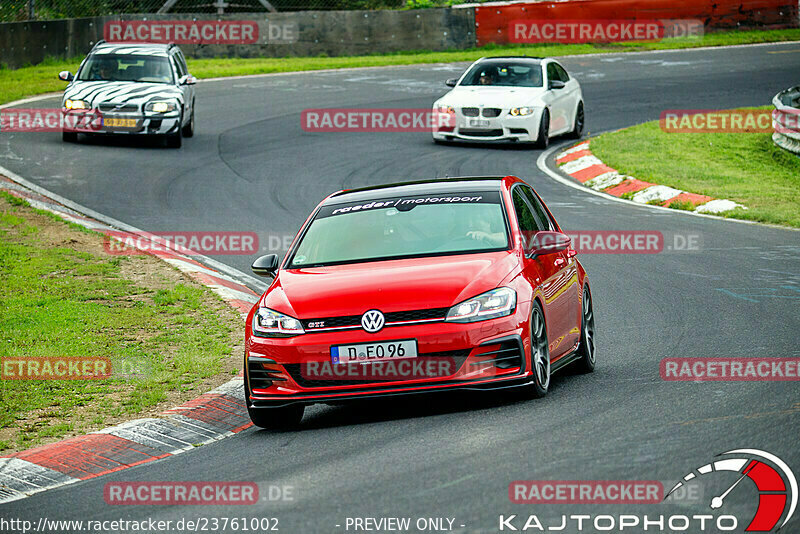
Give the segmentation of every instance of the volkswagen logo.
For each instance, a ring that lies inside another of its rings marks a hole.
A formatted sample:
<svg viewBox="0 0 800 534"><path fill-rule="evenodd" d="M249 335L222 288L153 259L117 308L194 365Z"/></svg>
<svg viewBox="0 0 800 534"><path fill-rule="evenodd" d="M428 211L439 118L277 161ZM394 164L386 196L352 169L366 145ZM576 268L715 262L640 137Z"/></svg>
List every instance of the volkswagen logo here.
<svg viewBox="0 0 800 534"><path fill-rule="evenodd" d="M385 323L385 316L378 310L369 310L362 315L361 324L364 330L370 333L375 333L381 330Z"/></svg>

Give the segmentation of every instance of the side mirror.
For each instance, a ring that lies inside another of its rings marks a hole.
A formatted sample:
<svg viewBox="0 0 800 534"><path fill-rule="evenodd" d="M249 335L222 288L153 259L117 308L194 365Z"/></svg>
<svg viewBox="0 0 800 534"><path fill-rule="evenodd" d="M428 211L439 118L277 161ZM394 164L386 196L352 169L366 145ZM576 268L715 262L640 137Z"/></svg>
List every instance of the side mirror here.
<svg viewBox="0 0 800 534"><path fill-rule="evenodd" d="M197 83L197 79L193 76L191 74L187 74L180 78L179 83L181 85L193 85Z"/></svg>
<svg viewBox="0 0 800 534"><path fill-rule="evenodd" d="M534 234L527 243L526 252L532 255L541 255L550 254L566 250L571 246L571 238L564 233L551 231L539 231Z"/></svg>
<svg viewBox="0 0 800 534"><path fill-rule="evenodd" d="M563 81L557 80L550 80L548 83L548 88L551 89L562 89L565 87L565 83Z"/></svg>
<svg viewBox="0 0 800 534"><path fill-rule="evenodd" d="M251 269L256 275L263 276L274 276L279 264L279 257L275 254L268 254L270 255L265 255L258 258L251 264Z"/></svg>
<svg viewBox="0 0 800 534"><path fill-rule="evenodd" d="M452 78L454 79L449 79L445 81L446 86L450 87L454 87L457 85L458 79L456 78Z"/></svg>
<svg viewBox="0 0 800 534"><path fill-rule="evenodd" d="M73 74L71 72L67 71L62 71L57 75L60 80L69 82L73 80L74 78Z"/></svg>

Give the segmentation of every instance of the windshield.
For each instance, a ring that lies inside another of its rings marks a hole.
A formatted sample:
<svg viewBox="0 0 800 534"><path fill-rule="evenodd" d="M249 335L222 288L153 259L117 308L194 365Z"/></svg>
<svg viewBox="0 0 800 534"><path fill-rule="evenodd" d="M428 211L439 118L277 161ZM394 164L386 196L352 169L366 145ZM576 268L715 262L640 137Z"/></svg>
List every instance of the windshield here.
<svg viewBox="0 0 800 534"><path fill-rule="evenodd" d="M508 248L508 233L499 191L492 191L388 198L322 207L308 228L295 250L289 268L295 268L400 258L502 250Z"/></svg>
<svg viewBox="0 0 800 534"><path fill-rule="evenodd" d="M119 55L91 55L81 69L77 79L83 81L117 81L163 83L173 83L173 77L168 58L155 56Z"/></svg>
<svg viewBox="0 0 800 534"><path fill-rule="evenodd" d="M466 75L460 85L469 86L478 85L532 87L543 87L543 81L542 70L539 64L524 62L489 61L475 64Z"/></svg>

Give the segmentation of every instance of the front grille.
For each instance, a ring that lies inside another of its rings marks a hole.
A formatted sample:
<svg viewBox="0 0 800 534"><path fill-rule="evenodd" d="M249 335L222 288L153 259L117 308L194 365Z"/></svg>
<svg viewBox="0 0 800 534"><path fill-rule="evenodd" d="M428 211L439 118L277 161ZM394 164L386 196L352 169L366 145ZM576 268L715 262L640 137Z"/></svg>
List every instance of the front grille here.
<svg viewBox="0 0 800 534"><path fill-rule="evenodd" d="M499 137L503 135L503 130L501 129L482 130L470 129L459 129L459 134L466 136L479 137Z"/></svg>
<svg viewBox="0 0 800 534"><path fill-rule="evenodd" d="M283 364L283 366L295 382L303 388L328 387L377 384L401 380L395 376L386 378L374 378L357 380L353 379L338 379L334 380L324 379L316 379L305 376L302 370L302 364ZM455 368L453 375L460 369L470 353L470 349L419 354L416 360L431 358L437 358L441 359L448 358L453 360ZM402 361L414 362L414 358L409 360L395 360L395 364ZM340 365L365 365L363 364L337 364Z"/></svg>
<svg viewBox="0 0 800 534"><path fill-rule="evenodd" d="M99 111L104 112L139 112L137 104L124 104L104 103L100 103L98 106Z"/></svg>
<svg viewBox="0 0 800 534"><path fill-rule="evenodd" d="M494 118L499 116L501 112L501 109L497 108L484 108L483 111L482 116L488 118Z"/></svg>
<svg viewBox="0 0 800 534"><path fill-rule="evenodd" d="M462 114L465 116L471 117L475 117L479 116L479 109L475 107L465 107L463 108L462 109Z"/></svg>
<svg viewBox="0 0 800 534"><path fill-rule="evenodd" d="M387 323L417 321L435 319L444 319L449 308L436 308L434 309L426 309L384 313L385 321ZM304 327L312 331L320 328L343 327L361 327L361 315L352 315L350 316L344 316L302 320ZM324 323L322 326L311 327L310 324Z"/></svg>
<svg viewBox="0 0 800 534"><path fill-rule="evenodd" d="M523 366L524 356L521 345L515 340L507 340L502 342L494 344L488 344L484 347L492 350L484 350L475 353L475 357L487 357L478 361L472 362L471 365L484 365L487 363L491 363L500 369L509 369ZM484 349L483 345L480 349Z"/></svg>

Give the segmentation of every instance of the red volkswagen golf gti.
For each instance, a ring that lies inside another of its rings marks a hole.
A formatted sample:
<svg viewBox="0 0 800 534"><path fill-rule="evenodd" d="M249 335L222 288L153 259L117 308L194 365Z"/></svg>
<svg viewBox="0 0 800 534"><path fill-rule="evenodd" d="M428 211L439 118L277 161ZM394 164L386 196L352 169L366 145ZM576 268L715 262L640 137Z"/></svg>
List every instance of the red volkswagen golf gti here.
<svg viewBox="0 0 800 534"><path fill-rule="evenodd" d="M453 178L387 185L334 193L320 203L298 233L281 265L275 255L260 256L253 264L254 273L275 278L248 315L246 330L245 367L245 396L250 418L261 428L286 428L300 423L306 405L394 395L443 391L519 388L534 398L547 394L551 373L571 363L586 373L595 367L594 317L588 280L571 244L535 191L518 177Z"/></svg>

